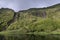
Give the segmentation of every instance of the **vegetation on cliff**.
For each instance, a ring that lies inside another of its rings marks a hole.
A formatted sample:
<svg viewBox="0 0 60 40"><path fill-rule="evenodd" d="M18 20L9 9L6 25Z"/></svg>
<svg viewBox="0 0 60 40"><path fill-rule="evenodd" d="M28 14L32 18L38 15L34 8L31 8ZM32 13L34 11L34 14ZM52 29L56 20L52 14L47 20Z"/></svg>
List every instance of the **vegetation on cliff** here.
<svg viewBox="0 0 60 40"><path fill-rule="evenodd" d="M44 8L31 8L27 10L23 10L18 12L14 12L12 9L4 8L0 9L0 31L7 31L10 30L8 31L19 30L21 32L27 33L32 32L32 33L35 32L54 32L54 31L58 32L60 29L60 4L56 4L58 5L54 5L50 7Z"/></svg>

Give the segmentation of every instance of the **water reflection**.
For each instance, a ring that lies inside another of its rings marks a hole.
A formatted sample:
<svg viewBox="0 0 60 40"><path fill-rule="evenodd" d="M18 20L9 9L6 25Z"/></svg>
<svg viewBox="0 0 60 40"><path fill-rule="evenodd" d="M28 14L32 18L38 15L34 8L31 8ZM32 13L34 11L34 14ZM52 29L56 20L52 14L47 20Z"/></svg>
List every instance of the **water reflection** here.
<svg viewBox="0 0 60 40"><path fill-rule="evenodd" d="M44 36L31 34L23 34L19 35L8 35L4 36L0 35L0 40L60 40L60 35L46 35Z"/></svg>

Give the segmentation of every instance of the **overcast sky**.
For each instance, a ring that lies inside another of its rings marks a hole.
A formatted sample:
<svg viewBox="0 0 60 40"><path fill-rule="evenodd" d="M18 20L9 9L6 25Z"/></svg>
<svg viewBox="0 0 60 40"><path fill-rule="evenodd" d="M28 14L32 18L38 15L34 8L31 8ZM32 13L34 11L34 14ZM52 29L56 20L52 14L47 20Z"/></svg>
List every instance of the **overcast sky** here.
<svg viewBox="0 0 60 40"><path fill-rule="evenodd" d="M0 0L0 8L3 8L1 7L6 8L10 8L16 11L22 10L25 9L34 8L38 8L50 6L55 4L60 3L60 0Z"/></svg>

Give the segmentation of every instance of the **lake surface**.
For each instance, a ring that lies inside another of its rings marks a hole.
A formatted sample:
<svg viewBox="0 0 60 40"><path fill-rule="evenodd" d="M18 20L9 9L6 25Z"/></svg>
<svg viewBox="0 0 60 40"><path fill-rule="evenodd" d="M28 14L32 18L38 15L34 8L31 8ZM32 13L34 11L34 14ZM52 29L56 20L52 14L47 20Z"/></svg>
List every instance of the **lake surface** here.
<svg viewBox="0 0 60 40"><path fill-rule="evenodd" d="M31 34L22 34L18 35L6 35L4 36L0 35L0 40L60 40L60 35L46 35L44 36Z"/></svg>

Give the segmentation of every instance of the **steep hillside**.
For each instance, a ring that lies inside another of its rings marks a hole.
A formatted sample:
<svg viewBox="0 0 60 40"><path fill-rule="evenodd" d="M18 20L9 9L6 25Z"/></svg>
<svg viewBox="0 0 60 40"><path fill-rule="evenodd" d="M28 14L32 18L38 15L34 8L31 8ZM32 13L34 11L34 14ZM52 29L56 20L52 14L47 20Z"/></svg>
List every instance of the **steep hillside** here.
<svg viewBox="0 0 60 40"><path fill-rule="evenodd" d="M16 13L18 14L17 17L17 21L11 24L7 29L8 30L18 30L18 29L22 31L23 29L25 33L25 31L28 32L50 32L55 31L59 29L60 29L60 4L56 4L58 5L54 5L50 7L44 8L31 8L27 10L23 10Z"/></svg>
<svg viewBox="0 0 60 40"><path fill-rule="evenodd" d="M5 30L6 30L6 28L8 27L8 23L12 18L13 20L14 11L10 9L6 8L1 8L0 11L0 31Z"/></svg>
<svg viewBox="0 0 60 40"><path fill-rule="evenodd" d="M56 4L58 5L54 5L46 8L31 8L27 10L23 10L18 12L14 12L13 10L4 8L2 9L0 9L0 30L3 30L4 32L4 28L6 30L18 30L26 33L29 32L47 32L58 31L58 28L60 31L60 4Z"/></svg>

